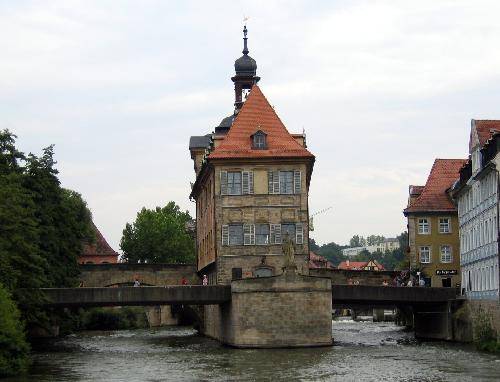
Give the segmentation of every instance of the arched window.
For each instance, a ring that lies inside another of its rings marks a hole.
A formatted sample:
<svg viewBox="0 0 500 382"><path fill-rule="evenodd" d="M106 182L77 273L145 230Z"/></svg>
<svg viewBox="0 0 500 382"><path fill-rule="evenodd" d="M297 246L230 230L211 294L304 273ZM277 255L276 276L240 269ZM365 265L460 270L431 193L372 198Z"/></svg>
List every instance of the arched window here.
<svg viewBox="0 0 500 382"><path fill-rule="evenodd" d="M272 268L268 267L259 267L254 270L254 277L270 277L273 275L273 271Z"/></svg>
<svg viewBox="0 0 500 382"><path fill-rule="evenodd" d="M267 149L267 134L262 131L263 130L259 130L251 136L252 140L252 148L254 149L263 150Z"/></svg>

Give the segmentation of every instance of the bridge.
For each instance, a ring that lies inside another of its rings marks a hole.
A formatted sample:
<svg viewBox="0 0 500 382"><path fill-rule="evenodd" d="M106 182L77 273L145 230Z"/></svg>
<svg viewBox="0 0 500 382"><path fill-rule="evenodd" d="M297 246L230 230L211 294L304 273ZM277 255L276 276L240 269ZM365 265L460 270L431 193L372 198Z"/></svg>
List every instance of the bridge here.
<svg viewBox="0 0 500 382"><path fill-rule="evenodd" d="M360 271L355 275L337 271L313 271L307 276L285 270L283 274L270 277L250 278L232 281L230 285L218 285L202 286L194 265L156 264L101 264L81 266L80 280L84 286L80 288L43 289L47 298L46 305L55 308L105 306L146 306L147 317L160 324L169 321L175 325L177 312L195 311L203 333L229 345L241 347L318 346L331 344L331 318L332 308L398 308L412 325L418 338L453 339L452 313L461 302L456 299L457 291L452 288L434 288L381 286L381 281L392 279L392 274L376 274ZM358 277L359 285L346 285L354 276ZM141 282L141 287L131 287L136 278ZM189 285L179 285L182 278L187 278Z"/></svg>
<svg viewBox="0 0 500 382"><path fill-rule="evenodd" d="M160 287L155 286L133 287L49 288L42 289L47 298L46 306L55 307L77 307L110 306L192 305L216 305L231 302L231 286L215 285L204 286L194 285L181 286L177 285ZM354 306L377 307L415 306L446 303L456 298L456 290L451 288L390 287L378 286L346 285L332 285L332 307L350 307Z"/></svg>
<svg viewBox="0 0 500 382"><path fill-rule="evenodd" d="M222 304L231 301L231 287L215 285L207 286L182 286L176 285L161 287L150 286L138 287L118 287L68 288L45 288L41 289L47 298L46 306L53 307L86 307L119 306L147 306L170 305L207 305Z"/></svg>

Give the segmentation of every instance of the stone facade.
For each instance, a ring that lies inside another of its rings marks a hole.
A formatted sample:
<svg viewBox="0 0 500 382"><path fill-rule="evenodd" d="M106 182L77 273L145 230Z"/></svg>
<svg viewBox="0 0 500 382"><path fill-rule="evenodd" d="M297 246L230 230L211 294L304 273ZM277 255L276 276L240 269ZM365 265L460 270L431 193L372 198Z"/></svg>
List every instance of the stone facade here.
<svg viewBox="0 0 500 382"><path fill-rule="evenodd" d="M286 273L280 276L239 280L231 282L231 290L232 298L231 303L219 306L206 306L204 333L230 346L250 348L254 347L261 348L292 347L327 346L332 344L332 336L331 313L332 306L331 291L331 283L329 279L317 278L298 275L294 273Z"/></svg>

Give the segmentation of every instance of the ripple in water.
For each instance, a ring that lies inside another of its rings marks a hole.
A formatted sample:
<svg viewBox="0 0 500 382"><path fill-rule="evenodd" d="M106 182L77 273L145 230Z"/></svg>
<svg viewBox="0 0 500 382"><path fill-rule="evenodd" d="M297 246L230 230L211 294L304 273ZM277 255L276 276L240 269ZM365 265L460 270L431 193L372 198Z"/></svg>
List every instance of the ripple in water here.
<svg viewBox="0 0 500 382"><path fill-rule="evenodd" d="M123 381L131 382L184 381L389 381L407 382L426 381L496 381L500 379L500 360L497 356L476 352L469 346L439 342L423 343L414 340L413 335L390 323L335 321L333 325L334 347L299 349L235 349L226 347L213 340L197 335L193 329L179 327L143 330L106 332L87 332L41 343L34 354L35 364L29 376L4 380L10 382Z"/></svg>

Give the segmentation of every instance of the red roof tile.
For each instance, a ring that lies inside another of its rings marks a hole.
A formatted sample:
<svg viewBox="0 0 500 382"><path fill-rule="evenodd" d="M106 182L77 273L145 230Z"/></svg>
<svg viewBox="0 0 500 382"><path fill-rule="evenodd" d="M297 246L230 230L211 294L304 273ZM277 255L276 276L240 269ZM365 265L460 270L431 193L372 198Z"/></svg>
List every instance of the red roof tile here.
<svg viewBox="0 0 500 382"><path fill-rule="evenodd" d="M479 141L480 146L482 147L492 135L495 132L500 132L500 120L473 120L473 124L474 124L476 129ZM472 140L470 138L469 149L472 149Z"/></svg>
<svg viewBox="0 0 500 382"><path fill-rule="evenodd" d="M90 244L85 242L83 249L83 256L113 256L117 257L118 255L110 246L105 239L101 233L93 223L92 224L93 230L95 231L96 239L95 243Z"/></svg>
<svg viewBox="0 0 500 382"><path fill-rule="evenodd" d="M228 133L221 143L212 151L208 157L210 159L237 158L292 158L296 157L311 158L315 158L312 154L295 140L284 125L257 85L254 85ZM267 149L263 150L257 149L252 149L251 135L260 130L267 134Z"/></svg>
<svg viewBox="0 0 500 382"><path fill-rule="evenodd" d="M456 211L456 208L450 199L446 191L459 177L459 170L466 161L465 159L436 159L434 163L426 183L423 190L416 200L404 210L405 213L418 212L441 211Z"/></svg>
<svg viewBox="0 0 500 382"><path fill-rule="evenodd" d="M325 257L318 255L311 251L310 253L309 260L309 268L312 269L324 268L333 269L335 268L332 263L325 258Z"/></svg>
<svg viewBox="0 0 500 382"><path fill-rule="evenodd" d="M359 262L347 260L348 261L343 261L339 264L338 269L347 270L364 270L365 267L371 262L373 262L377 267L379 271L385 270L385 268L379 263L375 260L367 261L363 261Z"/></svg>

